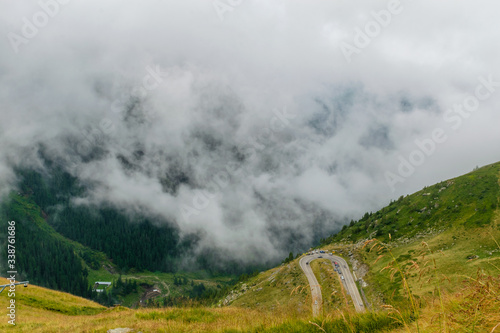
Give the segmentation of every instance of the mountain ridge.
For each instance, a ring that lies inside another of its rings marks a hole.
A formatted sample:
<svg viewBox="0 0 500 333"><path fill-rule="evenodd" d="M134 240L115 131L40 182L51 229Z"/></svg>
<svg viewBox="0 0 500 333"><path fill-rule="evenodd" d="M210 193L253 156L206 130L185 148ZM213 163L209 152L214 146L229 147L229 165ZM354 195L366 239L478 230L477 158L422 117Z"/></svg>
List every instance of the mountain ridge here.
<svg viewBox="0 0 500 333"><path fill-rule="evenodd" d="M338 233L324 238L321 245L311 248L334 252L345 259L358 280L358 288L363 292L368 312L357 315L330 265L323 263L321 258L310 264L321 286L324 302L323 313L317 318L312 318L309 288L305 275L301 272L298 262L305 254L290 257L281 265L241 280L218 302L210 306L198 307L131 310L120 308L107 310L100 314L102 321L93 323L93 313L79 319L75 327L83 328L82 321L91 320L93 329L103 330L127 325L138 331L154 331L168 327L167 332L317 332L319 327L328 332L347 330L354 332L399 331L406 326L409 331L434 332L440 329L452 330L466 327L478 332L489 331L500 321L494 297L500 290L500 244L500 212L498 205L500 194L500 163L494 163L464 175L426 187L412 194L402 197L376 212L367 214ZM27 325L32 328L40 324L40 319L33 318ZM60 311L47 306L45 315L50 316ZM413 310L409 303L408 289L417 305ZM479 308L472 309L482 299L489 300ZM59 321L52 327L67 327ZM478 318L470 320L474 310ZM245 323L235 325L235 318ZM374 236L374 228L381 228ZM20 298L21 308L25 299Z"/></svg>

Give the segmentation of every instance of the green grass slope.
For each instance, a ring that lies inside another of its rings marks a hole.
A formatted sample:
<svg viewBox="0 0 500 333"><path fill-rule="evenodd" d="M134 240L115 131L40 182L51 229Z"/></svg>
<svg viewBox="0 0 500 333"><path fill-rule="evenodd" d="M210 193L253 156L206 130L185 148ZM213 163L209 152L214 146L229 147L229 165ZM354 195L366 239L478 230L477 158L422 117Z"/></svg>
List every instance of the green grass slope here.
<svg viewBox="0 0 500 333"><path fill-rule="evenodd" d="M323 243L327 244L333 242L350 241L354 242L358 240L375 237L381 240L387 241L390 233L393 239L404 238L411 238L418 234L425 233L457 227L473 228L490 224L499 202L500 187L498 181L500 169L500 162L479 169L460 177L441 182L432 186L426 187L420 191L391 202L388 206L374 213L367 213L358 221L353 221L340 232L325 239Z"/></svg>
<svg viewBox="0 0 500 333"><path fill-rule="evenodd" d="M337 234L324 239L319 247L334 251L348 261L358 278L364 278L358 285L365 293L371 306L378 310L388 304L399 304L404 299L400 276L391 277L387 270L381 271L391 260L387 252L377 261L380 253L363 246L365 241L375 238L388 244L397 260L405 268L409 268L413 262L424 263L427 270L429 259L436 259L440 272L432 272L448 279L444 286L445 291L454 291L461 283L462 275L474 276L479 268L488 270L495 265L500 266L496 260L500 255L494 236L500 241L500 234L497 227L500 214L497 209L500 195L499 177L500 173L500 163L481 168L463 176L444 181L392 202L386 207L374 213L368 213L360 220L352 223ZM299 317L311 314L310 292L307 281L298 264L299 258L262 273L240 284L220 304L266 310L288 311ZM316 262L312 265L322 289L325 314L351 310L345 303L345 298L329 266ZM425 296L433 293L436 283L428 280L429 276L417 271L410 271L408 277L417 294ZM424 240L428 243L428 249L421 246Z"/></svg>
<svg viewBox="0 0 500 333"><path fill-rule="evenodd" d="M437 303L445 309L447 300L452 298L454 303L463 303L463 287L465 283L487 279L495 279L500 273L500 211L498 207L500 195L499 177L500 173L500 162L484 167L462 176L427 187L422 190L392 202L386 207L374 213L366 213L362 219L351 223L340 232L323 240L321 246L346 253L357 277L362 279L360 284L374 310L383 310L390 306L399 309L407 309L411 307L410 294L413 298L418 311ZM458 313L450 316L448 324L466 312L466 308L451 307ZM468 326L466 318L455 327ZM486 324L491 317L491 313L483 319ZM496 300L496 308L500 310L500 301ZM481 331L477 326L474 331Z"/></svg>

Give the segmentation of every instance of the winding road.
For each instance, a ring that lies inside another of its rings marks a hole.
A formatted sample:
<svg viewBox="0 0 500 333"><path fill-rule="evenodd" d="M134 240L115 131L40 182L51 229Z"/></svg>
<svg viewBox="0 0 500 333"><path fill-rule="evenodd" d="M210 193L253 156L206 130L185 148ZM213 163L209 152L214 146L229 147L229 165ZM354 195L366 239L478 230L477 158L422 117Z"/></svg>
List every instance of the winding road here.
<svg viewBox="0 0 500 333"><path fill-rule="evenodd" d="M363 302L356 285L353 277L348 267L347 263L343 258L327 253L319 253L317 254L310 254L305 256L300 259L299 264L308 279L311 290L312 300L312 310L314 318L322 313L322 299L321 288L310 266L310 262L317 259L326 259L330 260L335 270L335 263L336 261L342 273L339 275L344 277L344 279L340 278L347 292L351 297L357 312L363 312L365 309Z"/></svg>

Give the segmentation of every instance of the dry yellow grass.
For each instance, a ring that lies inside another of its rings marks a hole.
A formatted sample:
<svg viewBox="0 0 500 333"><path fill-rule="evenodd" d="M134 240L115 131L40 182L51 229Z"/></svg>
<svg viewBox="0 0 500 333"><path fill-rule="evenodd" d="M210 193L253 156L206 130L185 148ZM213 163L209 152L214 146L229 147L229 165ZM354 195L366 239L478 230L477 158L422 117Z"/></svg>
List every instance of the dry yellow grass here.
<svg viewBox="0 0 500 333"><path fill-rule="evenodd" d="M15 328L7 323L7 316L2 316L5 321L0 323L0 331L39 332L105 332L111 328L125 327L144 332L258 332L264 330L272 332L274 327L284 323L294 322L297 318L296 314L286 306L279 307L273 311L236 307L208 308L210 307L186 308L147 309L134 310L121 307L106 309L95 303L72 295L30 285L28 288L18 287L16 292L17 308L17 324ZM445 329L441 326L439 318L436 314L441 311L441 305L437 297L433 299L429 296L426 302L427 306L421 310L419 324L421 332L491 332L500 321L500 278L479 273L477 277L470 279L464 278L458 292L444 294L443 303L447 318ZM5 290L0 296L0 308L6 309L9 300ZM337 319L343 314L336 311L326 314L326 322ZM408 323L411 332L416 331L415 323ZM70 315L79 312L97 313L86 315ZM6 279L1 279L0 283L7 283ZM393 332L409 331L406 329ZM352 312L349 316L357 316ZM307 317L301 320L308 321Z"/></svg>
<svg viewBox="0 0 500 333"><path fill-rule="evenodd" d="M145 332L221 332L231 330L242 330L255 329L277 325L293 318L286 308L271 312L235 307L211 308L206 307L198 308L183 308L145 309L135 310L119 307L108 309L88 300L65 293L31 285L27 288L16 286L16 326L12 327L7 321L7 307L9 300L6 290L0 295L0 308L4 309L3 322L0 322L0 332L8 331L12 329L20 332L105 332L109 329L121 327L126 327ZM99 313L91 315L70 315L79 312ZM5 285L9 282L1 277L0 282Z"/></svg>
<svg viewBox="0 0 500 333"><path fill-rule="evenodd" d="M426 307L421 310L421 316L419 322L420 332L426 333L447 332L459 333L460 332L488 333L499 332L500 324L500 276L496 277L492 276L479 274L476 278L464 278L462 286L458 292L443 295L443 305L441 305L438 298L428 299L429 303ZM444 311L446 319L445 324L441 322L438 315L441 311L441 306L444 306ZM410 323L410 329L416 330L415 323ZM407 332L402 329L394 332Z"/></svg>

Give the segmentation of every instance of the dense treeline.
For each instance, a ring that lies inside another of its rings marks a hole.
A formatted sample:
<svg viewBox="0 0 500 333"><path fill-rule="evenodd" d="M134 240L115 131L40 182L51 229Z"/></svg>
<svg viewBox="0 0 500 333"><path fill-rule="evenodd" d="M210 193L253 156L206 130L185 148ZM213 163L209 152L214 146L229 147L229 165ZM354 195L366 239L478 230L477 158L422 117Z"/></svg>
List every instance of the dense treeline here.
<svg viewBox="0 0 500 333"><path fill-rule="evenodd" d="M88 271L83 267L81 259L75 254L72 247L61 239L55 236L55 232L45 225L38 207L27 199L19 196L12 196L10 200L1 206L1 232L3 241L7 239L6 234L8 221L15 221L15 267L18 273L17 278L22 279L27 278L31 283L89 298L91 293L87 279ZM7 258L5 251L7 246L1 246L2 258Z"/></svg>
<svg viewBox="0 0 500 333"><path fill-rule="evenodd" d="M192 280L190 289L187 294L189 296L179 296L175 297L169 296L149 299L145 302L145 306L150 307L170 307L174 306L179 307L187 306L192 307L198 305L213 305L231 291L232 284L221 286L220 284L215 287L206 287L204 283L194 283Z"/></svg>
<svg viewBox="0 0 500 333"><path fill-rule="evenodd" d="M59 204L65 206L69 205L69 201L73 196L77 196L83 193L83 188L78 184L77 179L73 177L69 174L57 168L58 169L53 169L51 175L42 175L42 173L28 169L17 169L16 172L19 178L20 182L18 186L19 190L24 194L29 195L32 200L44 210L47 210L51 207Z"/></svg>
<svg viewBox="0 0 500 333"><path fill-rule="evenodd" d="M202 305L211 305L229 293L236 282L245 280L250 276L254 276L255 274L250 275L242 275L239 280L235 279L212 287L207 287L203 282L197 283L184 277L179 278L175 277L174 285L187 287L185 295L172 297L172 296L157 297L146 300L142 305L149 307L187 306ZM127 279L123 280L120 276L117 280L113 280L112 286L99 293L93 292L92 297L93 300L103 305L110 306L121 303L125 297L132 293L141 292L136 281L132 279ZM146 284L147 288L152 286Z"/></svg>
<svg viewBox="0 0 500 333"><path fill-rule="evenodd" d="M28 196L38 204L47 215L47 222L63 235L93 249L105 253L125 273L128 269L170 272L176 272L176 260L182 253L190 250L200 238L195 234L186 235L180 240L177 229L164 220L138 217L130 218L123 213L112 207L102 207L74 206L71 202L72 198L85 196L86 189L77 179L58 167L46 165L44 173L28 169L16 169L19 179L19 188L21 193ZM257 266L243 265L238 261L228 259L222 251L214 249L206 249L196 256L196 269L202 269L212 274L234 274L249 273L257 269L263 269L264 265ZM94 269L99 268L95 258L83 252L82 256L87 264ZM225 261L220 259L226 257Z"/></svg>
<svg viewBox="0 0 500 333"><path fill-rule="evenodd" d="M236 284L245 282L259 274L259 270L256 270L251 273L246 274L246 273L240 275L237 279L233 279L224 283L220 283L213 287L208 287L203 283L196 283L192 280L189 282L187 278L183 277L175 278L174 283L177 282L177 285L190 285L190 289L188 292L188 297L183 296L175 297L168 296L166 297L149 300L146 302L146 306L153 307L181 306L206 305L216 305L218 301L228 295Z"/></svg>
<svg viewBox="0 0 500 333"><path fill-rule="evenodd" d="M51 170L51 175L43 175L32 170L17 170L20 177L20 188L23 194L29 195L48 215L48 222L61 234L93 249L104 252L117 265L125 272L129 269L171 272L175 270L174 259L184 247L179 241L178 233L174 228L167 225L167 221L154 221L161 222L162 226L155 226L152 221L146 219L135 221L131 221L122 213L113 208L75 207L70 202L71 197L84 193L84 189L78 182L76 178L57 168ZM183 243L187 248L189 244Z"/></svg>
<svg viewBox="0 0 500 333"><path fill-rule="evenodd" d="M68 206L56 215L52 216L49 220L58 232L67 237L96 250L104 252L119 267L124 271L133 268L140 271L145 270L171 272L175 271L175 258L178 254L178 235L172 228L165 226L158 227L154 226L147 220L140 222L129 221L124 215L112 209L96 209L94 213L88 207L74 207Z"/></svg>

